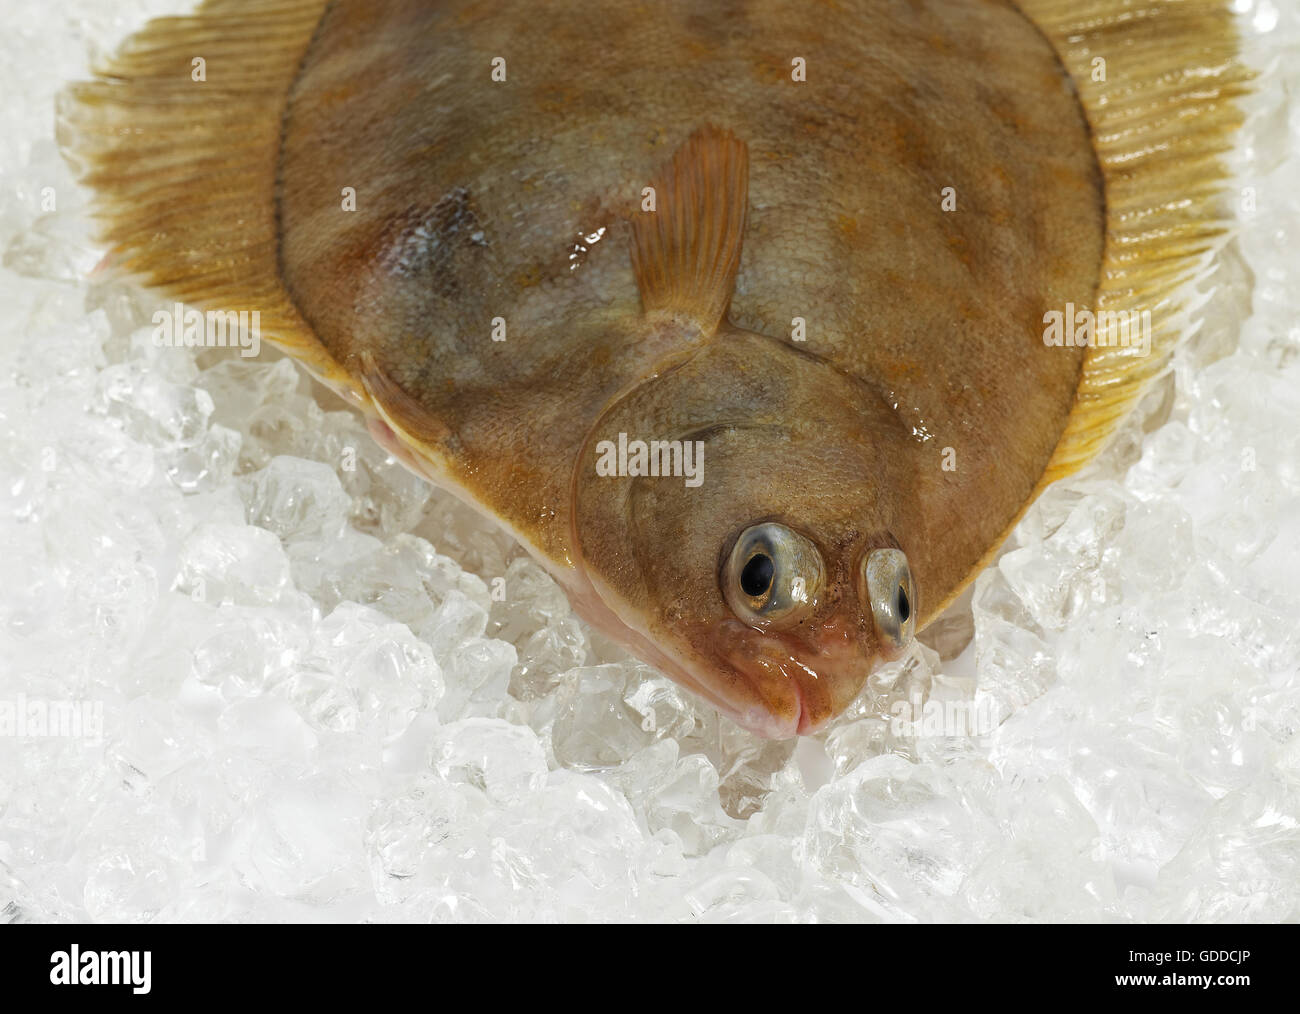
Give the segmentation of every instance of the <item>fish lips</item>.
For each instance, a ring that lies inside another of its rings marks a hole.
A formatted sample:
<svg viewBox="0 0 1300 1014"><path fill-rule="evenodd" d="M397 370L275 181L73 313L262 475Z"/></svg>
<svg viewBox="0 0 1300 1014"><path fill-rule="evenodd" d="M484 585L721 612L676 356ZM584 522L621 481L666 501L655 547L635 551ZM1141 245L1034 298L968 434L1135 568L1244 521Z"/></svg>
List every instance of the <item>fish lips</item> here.
<svg viewBox="0 0 1300 1014"><path fill-rule="evenodd" d="M806 630L778 631L757 629L735 619L726 619L712 630L709 638L714 664L736 675L724 695L727 705L724 710L739 724L765 738L782 739L815 733L846 708L858 696L872 671L886 659L875 644L865 645L855 616L840 612ZM696 675L695 682L713 683Z"/></svg>
<svg viewBox="0 0 1300 1014"><path fill-rule="evenodd" d="M875 667L899 654L886 650L869 619L865 621L851 584L841 580L822 597L824 603L806 621L788 629L759 628L741 620L723 603L721 594L698 611L643 590L640 609L617 592L582 554L577 554L577 566L564 585L575 608L585 618L747 730L769 739L786 739L814 733L855 701ZM644 601L658 601L659 609L646 617Z"/></svg>

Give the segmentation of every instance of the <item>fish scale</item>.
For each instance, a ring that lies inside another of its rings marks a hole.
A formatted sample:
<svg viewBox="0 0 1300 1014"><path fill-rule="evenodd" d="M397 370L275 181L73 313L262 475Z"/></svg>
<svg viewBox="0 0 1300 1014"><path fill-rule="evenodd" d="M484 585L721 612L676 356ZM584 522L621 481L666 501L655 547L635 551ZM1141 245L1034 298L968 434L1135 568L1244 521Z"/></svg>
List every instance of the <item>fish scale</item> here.
<svg viewBox="0 0 1300 1014"><path fill-rule="evenodd" d="M715 4L684 0L647 7L622 3L208 0L194 16L147 25L96 81L72 88L61 107L61 142L98 197L111 263L158 291L207 309L258 309L267 336L365 413L374 436L416 472L453 491L509 530L558 580L583 616L751 729L772 737L811 732L849 705L877 664L896 657L978 572L1043 487L1094 456L1185 331L1178 294L1223 232L1221 152L1230 144L1250 75L1238 59L1230 12L1220 0L865 0L806 9L768 0ZM1079 307L1154 320L1144 348L1051 341L1048 320ZM698 451L699 483L646 466L645 455L676 443ZM208 78L190 74L202 51Z"/></svg>

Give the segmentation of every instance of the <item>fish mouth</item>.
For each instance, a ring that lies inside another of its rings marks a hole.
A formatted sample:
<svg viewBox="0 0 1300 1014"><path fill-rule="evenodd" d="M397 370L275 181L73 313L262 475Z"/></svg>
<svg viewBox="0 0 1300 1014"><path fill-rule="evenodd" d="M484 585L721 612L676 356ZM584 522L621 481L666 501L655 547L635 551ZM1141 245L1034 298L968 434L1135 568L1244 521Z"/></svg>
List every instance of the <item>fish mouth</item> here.
<svg viewBox="0 0 1300 1014"><path fill-rule="evenodd" d="M696 656L660 641L642 646L642 655L668 676L712 705L722 714L750 732L767 739L782 740L815 733L841 710L834 695L823 692L821 685L832 682L799 658L800 651L791 645L775 646L759 632L738 621L727 621L719 628L698 631L699 637L686 637L686 645L710 645L711 649ZM750 641L760 638L765 650L756 651ZM867 678L864 672L857 687Z"/></svg>
<svg viewBox="0 0 1300 1014"><path fill-rule="evenodd" d="M661 653L657 666L676 681L714 706L720 713L747 730L765 739L784 740L816 732L832 717L830 713L817 717L810 711L802 688L796 678L785 681L783 693L775 694L764 688L762 679L738 665L719 660L711 679L679 658ZM740 692L722 693L709 688L717 685L719 673L731 676L730 684L743 688Z"/></svg>
<svg viewBox="0 0 1300 1014"><path fill-rule="evenodd" d="M677 615L657 629L626 607L600 577L587 569L580 553L575 553L574 568L557 576L577 613L731 720L756 735L769 739L784 740L817 732L855 699L879 661L876 644L860 640L856 611L849 605L842 606L805 630L788 631L759 630L730 615L685 621Z"/></svg>
<svg viewBox="0 0 1300 1014"><path fill-rule="evenodd" d="M787 738L812 734L822 729L855 699L880 660L875 653L864 652L851 617L832 617L805 634L761 631L737 621L726 621L714 633L713 642L717 664L735 673L745 684L744 698L751 703L736 721L767 738Z"/></svg>
<svg viewBox="0 0 1300 1014"><path fill-rule="evenodd" d="M785 740L815 732L823 722L815 722L810 714L802 691L797 682L792 681L787 685L789 693L780 703L771 702L769 694L762 695L765 704L714 701L718 710L747 730L766 739ZM760 695L757 680L732 664L729 669L751 690L745 697L751 698Z"/></svg>
<svg viewBox="0 0 1300 1014"><path fill-rule="evenodd" d="M753 659L731 653L718 660L721 665L732 671L749 690L743 696L752 702L746 707L733 706L729 709L734 720L751 731L770 739L785 739L808 734L825 722L829 715L817 720L810 711L807 697L798 679L789 672L789 661L784 663L767 660L756 664ZM781 675L773 680L773 668Z"/></svg>
<svg viewBox="0 0 1300 1014"><path fill-rule="evenodd" d="M611 608L599 593L599 584L588 577L582 586L569 585L570 599L580 616L631 648L636 654L746 730L767 739L788 739L815 731L830 714L819 718L810 711L804 693L796 679L782 678L775 682L746 663L743 650L730 659L718 651L727 643L759 633L737 622L719 638L715 629L692 627L681 643L667 642L628 622ZM697 653L682 650L687 645L710 645L713 650Z"/></svg>

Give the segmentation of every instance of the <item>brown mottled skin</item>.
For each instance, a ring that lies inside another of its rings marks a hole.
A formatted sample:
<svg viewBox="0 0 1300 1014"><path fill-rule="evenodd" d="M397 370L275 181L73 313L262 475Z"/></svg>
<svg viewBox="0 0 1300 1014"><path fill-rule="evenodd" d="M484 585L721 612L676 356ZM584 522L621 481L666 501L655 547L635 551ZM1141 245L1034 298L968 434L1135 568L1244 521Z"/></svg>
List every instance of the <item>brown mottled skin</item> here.
<svg viewBox="0 0 1300 1014"><path fill-rule="evenodd" d="M925 621L959 589L1029 499L1069 415L1084 350L1043 345L1044 311L1093 303L1104 248L1104 205L1100 172L1075 90L1040 32L1005 0L866 0L823 3L432 2L341 0L327 9L289 96L278 175L281 273L298 307L335 359L364 382L409 443L378 422L375 432L424 475L455 489L506 524L554 572L583 613L755 731L777 736L812 730L850 703L885 651L853 578L865 550L894 545L907 553ZM748 216L731 307L715 334L646 317L629 247L642 189L698 127L726 129L749 148ZM826 560L827 586L815 613L786 633L760 633L734 618L720 591L719 565L739 530L770 518L812 538ZM705 480L597 478L594 443L622 432L632 439L703 439ZM792 318L805 318L807 342L790 342ZM806 59L807 81L791 81L792 58ZM341 210L343 187L356 188L356 211ZM507 81L491 80L493 57L505 58ZM506 341L491 341L494 317L506 321ZM955 188L956 211L940 209L946 187ZM954 449L956 470L942 469L944 447Z"/></svg>

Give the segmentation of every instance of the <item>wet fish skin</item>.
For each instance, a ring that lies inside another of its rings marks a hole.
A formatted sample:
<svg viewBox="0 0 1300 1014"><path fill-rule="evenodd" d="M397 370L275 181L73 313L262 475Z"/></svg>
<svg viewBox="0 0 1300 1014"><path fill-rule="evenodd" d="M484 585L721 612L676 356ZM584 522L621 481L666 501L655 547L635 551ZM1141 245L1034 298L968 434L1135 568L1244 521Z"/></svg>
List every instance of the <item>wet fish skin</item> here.
<svg viewBox="0 0 1300 1014"><path fill-rule="evenodd" d="M877 662L895 655L971 579L1043 486L1093 456L1173 346L1171 329L1158 330L1149 362L1115 351L1043 344L1044 314L1071 306L1131 307L1168 298L1221 230L1214 197L1247 75L1237 63L1230 14L1219 0L864 0L818 6L815 17L775 2L655 5L317 0L207 0L196 18L156 23L65 111L69 150L107 207L115 259L152 287L200 306L261 307L269 336L362 410L375 437L410 466L504 524L560 581L581 613L755 731L776 737L815 730L849 704ZM780 623L738 603L732 551L754 532L776 533L816 584ZM700 441L705 481L600 475L597 448L625 438ZM900 548L908 563L893 604L872 600L869 560L897 562ZM226 87L197 92L184 81L199 41ZM193 178L165 143L178 129L191 139ZM1095 53L1117 55L1110 84L1087 76ZM220 140L234 128L249 138L232 152ZM641 203L650 184L663 202L649 213ZM240 208L242 230L230 231L227 208Z"/></svg>
<svg viewBox="0 0 1300 1014"><path fill-rule="evenodd" d="M853 583L867 545L903 545L926 604L942 602L1024 502L1057 442L1081 365L1082 350L1043 350L1040 317L1057 299L1092 300L1103 243L1101 180L1081 107L1053 50L1010 3L880 1L825 9L814 20L784 4L669 4L652 12L619 3L532 5L528 20L539 36L525 47L508 6L338 3L327 11L290 94L279 173L284 280L330 353L352 373L377 373L418 432L423 472L487 508L541 555L587 614L745 721L779 733L798 721L799 693L810 729L852 700L881 651ZM724 331L647 320L628 249L643 187L695 130L708 123L733 133L749 150L748 222ZM738 530L762 518L782 519L825 547L833 583L798 644L738 630L718 591L717 559ZM590 457L603 417L619 420L607 429L653 440L710 427L705 488L690 492L660 482L632 497L596 477ZM652 399L641 389L689 354L699 387ZM782 655L788 676L745 676L718 646L732 657ZM343 185L358 187L358 213L336 212ZM797 347L788 338L793 317L807 321L811 338ZM960 469L940 471L940 448L954 447ZM955 187L960 213L940 210L943 188ZM489 71L495 56L506 59L506 81L493 83ZM806 60L808 81L791 81L792 56ZM506 324L505 342L488 341L492 320Z"/></svg>

